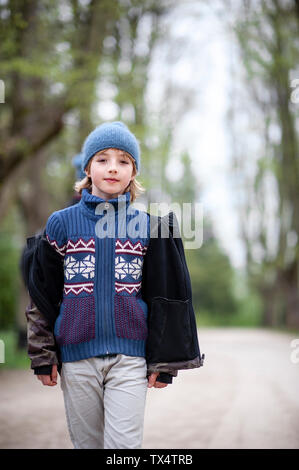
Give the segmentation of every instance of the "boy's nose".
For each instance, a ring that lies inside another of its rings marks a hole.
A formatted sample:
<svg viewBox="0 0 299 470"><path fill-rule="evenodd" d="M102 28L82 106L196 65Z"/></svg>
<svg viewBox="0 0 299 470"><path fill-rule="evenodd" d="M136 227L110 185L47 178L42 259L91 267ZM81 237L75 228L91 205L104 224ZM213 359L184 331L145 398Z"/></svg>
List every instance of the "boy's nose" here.
<svg viewBox="0 0 299 470"><path fill-rule="evenodd" d="M118 171L117 164L115 163L110 163L108 166L108 171L111 172L116 172Z"/></svg>
<svg viewBox="0 0 299 470"><path fill-rule="evenodd" d="M111 168L108 168L109 173L117 173L117 168L113 166L109 167Z"/></svg>

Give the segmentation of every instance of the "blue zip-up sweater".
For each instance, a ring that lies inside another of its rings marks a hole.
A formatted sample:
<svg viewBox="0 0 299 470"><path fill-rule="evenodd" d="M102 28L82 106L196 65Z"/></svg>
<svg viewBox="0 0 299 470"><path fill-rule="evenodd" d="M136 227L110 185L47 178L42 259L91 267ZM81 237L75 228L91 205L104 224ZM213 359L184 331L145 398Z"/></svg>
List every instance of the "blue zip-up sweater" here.
<svg viewBox="0 0 299 470"><path fill-rule="evenodd" d="M145 347L147 336L147 305L141 297L141 285L143 260L150 240L150 222L148 214L133 207L130 203L130 191L107 201L91 194L88 190L84 188L81 199L78 204L53 213L48 219L46 233L48 241L64 259L64 291L59 315L55 323L54 334L60 349L62 362L69 362L101 355L120 354L145 357Z"/></svg>

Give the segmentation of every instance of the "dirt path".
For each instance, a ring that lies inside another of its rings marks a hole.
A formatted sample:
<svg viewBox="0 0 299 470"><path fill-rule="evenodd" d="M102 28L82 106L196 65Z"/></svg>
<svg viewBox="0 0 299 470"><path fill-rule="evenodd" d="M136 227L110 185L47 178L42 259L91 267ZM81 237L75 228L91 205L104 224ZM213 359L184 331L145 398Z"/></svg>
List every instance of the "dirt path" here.
<svg viewBox="0 0 299 470"><path fill-rule="evenodd" d="M152 449L167 448L299 448L299 364L293 364L290 359L292 350L290 343L294 336L256 329L230 329L201 329L199 336L202 352L206 353L206 361L203 368L187 371L181 371L172 385L160 390L156 389L148 390L146 410L143 447ZM63 396L59 385L53 388L42 386L31 371L1 371L0 376L0 448L72 448L67 429L64 411Z"/></svg>

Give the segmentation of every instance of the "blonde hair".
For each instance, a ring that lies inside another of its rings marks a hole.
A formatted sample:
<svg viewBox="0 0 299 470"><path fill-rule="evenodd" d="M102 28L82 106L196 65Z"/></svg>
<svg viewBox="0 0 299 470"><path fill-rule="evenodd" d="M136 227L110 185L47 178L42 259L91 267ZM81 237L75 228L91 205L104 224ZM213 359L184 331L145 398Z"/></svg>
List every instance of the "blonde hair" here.
<svg viewBox="0 0 299 470"><path fill-rule="evenodd" d="M141 185L141 183L137 181L135 177L130 181L128 186L125 188L124 192L130 191L130 203L134 202L137 198L139 196L147 190ZM85 189L89 190L91 193L92 187L92 179L86 175L83 179L75 182L74 187L75 191L82 195L82 190ZM137 173L136 165L134 160L130 154L124 151L123 153L129 158L133 165L133 170L132 174L134 177ZM96 153L92 159L91 158L86 168L89 173L90 170L91 162L96 155L99 155L106 150L101 151Z"/></svg>

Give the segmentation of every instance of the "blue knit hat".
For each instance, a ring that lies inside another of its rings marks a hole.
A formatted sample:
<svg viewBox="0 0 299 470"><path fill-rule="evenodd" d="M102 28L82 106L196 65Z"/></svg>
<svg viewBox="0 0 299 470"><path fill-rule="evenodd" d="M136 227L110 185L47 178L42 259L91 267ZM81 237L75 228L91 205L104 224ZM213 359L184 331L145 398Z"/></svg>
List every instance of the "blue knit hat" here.
<svg viewBox="0 0 299 470"><path fill-rule="evenodd" d="M87 166L90 159L99 151L109 148L116 148L128 152L135 161L137 172L139 171L140 163L140 150L138 141L134 135L123 122L119 121L109 123L108 122L96 127L87 137L83 145L83 153L82 170L84 171Z"/></svg>

